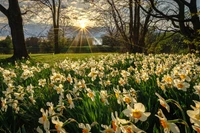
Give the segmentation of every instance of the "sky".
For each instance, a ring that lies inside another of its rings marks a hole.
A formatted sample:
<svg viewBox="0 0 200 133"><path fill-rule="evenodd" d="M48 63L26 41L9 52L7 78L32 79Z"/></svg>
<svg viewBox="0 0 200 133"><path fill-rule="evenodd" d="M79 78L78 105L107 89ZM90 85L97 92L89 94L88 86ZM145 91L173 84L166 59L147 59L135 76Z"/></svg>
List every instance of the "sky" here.
<svg viewBox="0 0 200 133"><path fill-rule="evenodd" d="M29 12L25 15L23 15L23 20L25 36L27 37L32 36L45 36L50 28L52 24L51 14L49 8L43 7L42 6L42 11L36 11L41 7L29 0L21 0L20 4L21 10L22 13L26 11L26 10L30 10L34 12ZM80 27L84 22L84 25L91 27L96 26L94 21L90 21L90 19L94 18L96 14L92 11L90 10L92 7L94 5L88 2L84 2L84 0L62 0L61 18L67 18L65 19L61 19L60 24L61 25L64 20L67 21L68 25L70 25ZM11 33L9 33L9 28L7 24L7 18L0 11L0 36L4 36ZM8 7L7 0L0 0L0 4L5 5L3 6ZM102 35L102 32L98 33Z"/></svg>
<svg viewBox="0 0 200 133"><path fill-rule="evenodd" d="M24 12L27 10L31 10L33 12L29 12L25 15L23 15L24 29L25 35L26 37L33 36L43 36L47 35L47 33L52 24L52 21L50 11L48 8L44 8L44 6L41 11L39 6L30 0L18 0L22 2L20 2L21 11ZM61 24L62 26L62 21L64 20L68 21L69 25L77 26L78 27L80 26L83 21L86 26L94 27L99 25L95 22L90 19L94 19L98 14L94 9L94 4L97 4L102 3L106 0L93 0L94 2L95 3L83 2L86 1L92 1L90 0L62 0L62 4L63 6L61 16L62 18L66 18L68 19L61 19ZM9 34L9 28L7 24L7 19L0 11L0 36L10 35ZM0 0L0 4L5 5L3 6L8 7L7 0ZM200 4L200 0L197 0L198 4L199 6ZM102 6L101 8L108 8L103 6ZM103 34L100 30L99 34ZM100 36L98 33L97 34L97 36ZM39 11L36 10L39 9ZM70 20L70 21L67 20L71 19Z"/></svg>

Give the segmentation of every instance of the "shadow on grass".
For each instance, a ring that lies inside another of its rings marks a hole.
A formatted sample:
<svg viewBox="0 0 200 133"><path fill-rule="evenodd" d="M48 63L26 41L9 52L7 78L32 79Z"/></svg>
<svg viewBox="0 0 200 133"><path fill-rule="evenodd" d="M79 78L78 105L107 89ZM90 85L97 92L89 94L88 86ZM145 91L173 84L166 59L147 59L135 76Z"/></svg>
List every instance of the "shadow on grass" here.
<svg viewBox="0 0 200 133"><path fill-rule="evenodd" d="M11 57L7 57L9 58L1 59L0 60L0 67L4 67L13 66L15 65L15 62L20 62L18 61L22 62L27 60L25 59L18 59Z"/></svg>

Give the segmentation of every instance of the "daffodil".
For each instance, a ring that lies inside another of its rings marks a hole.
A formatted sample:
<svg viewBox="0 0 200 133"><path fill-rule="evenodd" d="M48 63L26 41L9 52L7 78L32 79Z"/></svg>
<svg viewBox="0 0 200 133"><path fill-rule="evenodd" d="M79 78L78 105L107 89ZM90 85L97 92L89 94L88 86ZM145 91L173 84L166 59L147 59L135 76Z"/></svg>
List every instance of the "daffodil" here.
<svg viewBox="0 0 200 133"><path fill-rule="evenodd" d="M120 92L119 87L118 85L116 90L116 88L113 88L115 95L115 96L117 99L117 103L120 104L123 102L123 97L121 91Z"/></svg>
<svg viewBox="0 0 200 133"><path fill-rule="evenodd" d="M163 113L161 109L159 109L158 114L159 115L155 115L159 118L161 124L164 129L164 133L170 133L170 131L174 133L180 133L180 131L178 127L175 123L171 123L170 120L169 122Z"/></svg>
<svg viewBox="0 0 200 133"><path fill-rule="evenodd" d="M48 119L48 110L44 111L44 110L42 107L40 111L42 112L42 117L39 118L39 123L43 125L45 131L49 131L50 125L50 123Z"/></svg>
<svg viewBox="0 0 200 133"><path fill-rule="evenodd" d="M156 97L157 95L159 99L158 99L160 103L161 106L165 108L169 113L170 111L170 107L167 103L166 100L157 93L155 93Z"/></svg>
<svg viewBox="0 0 200 133"><path fill-rule="evenodd" d="M2 97L1 98L1 110L5 112L6 112L8 107L7 104L7 99Z"/></svg>
<svg viewBox="0 0 200 133"><path fill-rule="evenodd" d="M90 99L91 98L92 101L96 100L95 99L95 94L96 96L95 92L88 88L86 89L87 91L87 95Z"/></svg>
<svg viewBox="0 0 200 133"><path fill-rule="evenodd" d="M38 85L44 87L46 84L46 79L39 79L38 81Z"/></svg>
<svg viewBox="0 0 200 133"><path fill-rule="evenodd" d="M104 128L104 130L100 132L104 133L115 133L115 131L109 126L105 125L102 125L100 126Z"/></svg>
<svg viewBox="0 0 200 133"><path fill-rule="evenodd" d="M66 95L69 106L70 110L71 109L75 107L74 104L73 100L70 94L68 94Z"/></svg>
<svg viewBox="0 0 200 133"><path fill-rule="evenodd" d="M196 85L193 87L195 90L195 94L199 95L200 97L200 84Z"/></svg>
<svg viewBox="0 0 200 133"><path fill-rule="evenodd" d="M184 81L178 80L180 79L175 79L174 81L174 85L178 90L187 91L187 90L190 86L190 84Z"/></svg>
<svg viewBox="0 0 200 133"><path fill-rule="evenodd" d="M144 133L146 132L142 130L137 127L133 124L129 124L131 125L126 125L121 127L121 129L123 133Z"/></svg>
<svg viewBox="0 0 200 133"><path fill-rule="evenodd" d="M118 116L118 114L116 110L115 112L115 116L113 112L111 113L112 123L112 127L115 132L116 133L120 133L121 131L121 127L124 125L122 124L127 124L131 121L128 121L124 119L120 119Z"/></svg>
<svg viewBox="0 0 200 133"><path fill-rule="evenodd" d="M56 86L55 84L54 89L56 90L57 94L60 94L64 92L63 86L64 87L62 84L59 84L59 86Z"/></svg>
<svg viewBox="0 0 200 133"><path fill-rule="evenodd" d="M127 109L123 110L123 113L128 117L131 119L134 119L136 123L138 120L142 121L146 121L148 117L149 117L151 113L149 112L145 112L145 106L141 103L136 103L135 102L134 107L133 109L130 105L127 105Z"/></svg>
<svg viewBox="0 0 200 133"><path fill-rule="evenodd" d="M52 122L55 126L55 128L57 132L58 133L67 133L63 127L62 129L63 125L63 122L60 121L58 117L52 117Z"/></svg>
<svg viewBox="0 0 200 133"><path fill-rule="evenodd" d="M100 93L100 100L106 105L110 104L109 103L107 97L108 99L108 95L106 90L101 90Z"/></svg>
<svg viewBox="0 0 200 133"><path fill-rule="evenodd" d="M93 82L96 78L99 72L97 72L99 71L95 69L97 68L91 68L91 70L89 74L88 73L88 77L91 77L91 79Z"/></svg>
<svg viewBox="0 0 200 133"><path fill-rule="evenodd" d="M82 133L91 133L90 130L91 130L91 126L88 124L79 123L78 125L80 129L81 128L82 129Z"/></svg>

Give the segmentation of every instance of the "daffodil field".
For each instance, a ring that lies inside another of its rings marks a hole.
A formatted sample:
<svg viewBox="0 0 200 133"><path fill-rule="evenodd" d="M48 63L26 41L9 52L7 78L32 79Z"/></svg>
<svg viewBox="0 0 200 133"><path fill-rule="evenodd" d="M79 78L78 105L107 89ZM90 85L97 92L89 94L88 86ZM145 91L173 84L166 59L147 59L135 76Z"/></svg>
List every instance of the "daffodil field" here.
<svg viewBox="0 0 200 133"><path fill-rule="evenodd" d="M132 133L136 132L159 133L191 133L200 132L200 58L194 54L181 55L173 54L159 54L155 55L133 54L125 53L123 54L111 54L75 60L66 57L64 61L56 62L52 65L45 63L36 63L28 60L20 62L16 61L14 65L10 64L4 65L1 64L0 71L0 132L11 133L50 133L54 132L61 133L120 133Z"/></svg>

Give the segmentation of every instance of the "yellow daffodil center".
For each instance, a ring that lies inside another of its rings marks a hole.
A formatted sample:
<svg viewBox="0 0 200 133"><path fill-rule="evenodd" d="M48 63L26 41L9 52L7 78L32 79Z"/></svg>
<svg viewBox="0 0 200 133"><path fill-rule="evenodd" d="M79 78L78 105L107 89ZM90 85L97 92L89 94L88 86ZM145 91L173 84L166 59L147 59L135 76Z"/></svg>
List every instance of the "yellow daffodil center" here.
<svg viewBox="0 0 200 133"><path fill-rule="evenodd" d="M113 133L113 131L109 129L106 129L105 133Z"/></svg>
<svg viewBox="0 0 200 133"><path fill-rule="evenodd" d="M104 104L105 100L104 97L103 99L102 97L101 100Z"/></svg>
<svg viewBox="0 0 200 133"><path fill-rule="evenodd" d="M164 128L168 128L168 125L166 121L162 120L160 120L160 122L163 127Z"/></svg>
<svg viewBox="0 0 200 133"><path fill-rule="evenodd" d="M181 74L180 77L181 79L185 79L187 77L183 74Z"/></svg>
<svg viewBox="0 0 200 133"><path fill-rule="evenodd" d="M46 121L46 116L44 115L42 116L43 122Z"/></svg>
<svg viewBox="0 0 200 133"><path fill-rule="evenodd" d="M58 87L56 88L57 92L60 92L61 89L62 88Z"/></svg>
<svg viewBox="0 0 200 133"><path fill-rule="evenodd" d="M172 82L172 78L170 77L169 77L165 78L166 83L167 82L171 82L170 83Z"/></svg>
<svg viewBox="0 0 200 133"><path fill-rule="evenodd" d="M120 97L119 96L119 93L115 93L116 98Z"/></svg>
<svg viewBox="0 0 200 133"><path fill-rule="evenodd" d="M89 133L88 129L84 129L83 128L82 133Z"/></svg>
<svg viewBox="0 0 200 133"><path fill-rule="evenodd" d="M126 133L133 133L131 128L129 127L128 127L124 130L126 130Z"/></svg>
<svg viewBox="0 0 200 133"><path fill-rule="evenodd" d="M72 100L70 99L68 99L68 103L71 104L72 104Z"/></svg>
<svg viewBox="0 0 200 133"><path fill-rule="evenodd" d="M195 130L198 132L196 133L200 133L200 128L196 127L195 126Z"/></svg>
<svg viewBox="0 0 200 133"><path fill-rule="evenodd" d="M200 120L200 114L196 114L198 115L195 115L195 118L198 120Z"/></svg>
<svg viewBox="0 0 200 133"><path fill-rule="evenodd" d="M132 113L132 116L135 118L140 118L142 115L141 111L140 111L136 109L134 109Z"/></svg>
<svg viewBox="0 0 200 133"><path fill-rule="evenodd" d="M125 100L125 102L129 104L130 102L131 104L131 99L128 97L126 97Z"/></svg>
<svg viewBox="0 0 200 133"><path fill-rule="evenodd" d="M94 97L94 94L91 92L88 93L88 94L90 98Z"/></svg>
<svg viewBox="0 0 200 133"><path fill-rule="evenodd" d="M72 79L68 77L67 80L69 82L73 81L72 80Z"/></svg>
<svg viewBox="0 0 200 133"><path fill-rule="evenodd" d="M112 126L114 131L116 131L117 125L116 127L115 121L112 121Z"/></svg>
<svg viewBox="0 0 200 133"><path fill-rule="evenodd" d="M179 84L181 83L177 84L178 89L179 88L183 88L184 87L183 84Z"/></svg>
<svg viewBox="0 0 200 133"><path fill-rule="evenodd" d="M161 106L163 106L165 109L167 105L162 101L160 102Z"/></svg>

